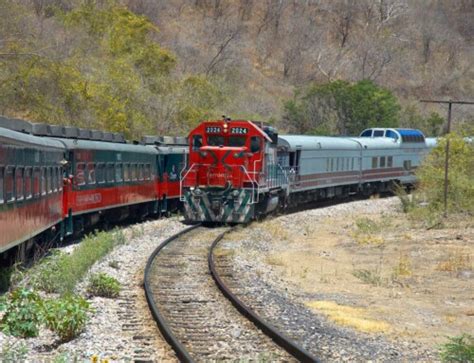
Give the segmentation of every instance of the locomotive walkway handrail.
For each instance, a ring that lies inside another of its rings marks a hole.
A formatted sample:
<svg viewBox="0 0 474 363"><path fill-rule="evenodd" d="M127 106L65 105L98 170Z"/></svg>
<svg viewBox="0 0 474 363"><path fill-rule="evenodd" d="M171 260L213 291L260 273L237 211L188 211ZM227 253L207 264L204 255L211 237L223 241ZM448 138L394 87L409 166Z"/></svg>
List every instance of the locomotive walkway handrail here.
<svg viewBox="0 0 474 363"><path fill-rule="evenodd" d="M319 360L313 356L307 351L288 338L267 322L241 301L226 285L219 275L216 269L213 252L218 243L221 241L225 234L229 233L233 229L231 229L217 236L208 252L208 263L211 274L217 285L222 292L238 310L243 315L250 320L277 344L298 360L302 362L306 362L319 363Z"/></svg>
<svg viewBox="0 0 474 363"><path fill-rule="evenodd" d="M188 352L178 339L174 335L171 330L166 321L159 311L159 310L153 297L149 281L149 274L154 259L166 245L183 235L201 226L198 224L183 230L168 238L158 246L148 259L145 269L144 278L144 288L147 301L152 314L163 336L173 349L181 362L190 363L194 363L194 361Z"/></svg>

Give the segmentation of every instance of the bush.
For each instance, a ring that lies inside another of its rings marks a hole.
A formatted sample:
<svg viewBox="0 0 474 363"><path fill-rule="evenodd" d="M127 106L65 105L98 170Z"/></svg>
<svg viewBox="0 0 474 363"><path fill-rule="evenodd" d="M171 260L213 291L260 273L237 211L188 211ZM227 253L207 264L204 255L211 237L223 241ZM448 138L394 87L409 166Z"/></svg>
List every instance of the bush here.
<svg viewBox="0 0 474 363"><path fill-rule="evenodd" d="M8 342L4 343L0 352L0 357L2 362L22 362L27 360L28 349L24 343L20 342L16 342L12 343Z"/></svg>
<svg viewBox="0 0 474 363"><path fill-rule="evenodd" d="M88 290L89 293L94 296L109 297L114 297L118 296L121 288L119 282L114 278L104 273L99 273L91 276L89 283Z"/></svg>
<svg viewBox="0 0 474 363"><path fill-rule="evenodd" d="M474 144L465 142L461 135L455 134L449 135L450 145L449 171L448 190L448 211L459 213L474 213L474 178ZM440 140L438 144L431 152L417 172L419 180L419 195L425 198L428 203L428 211L433 214L441 214L444 210L444 174L445 156L446 138Z"/></svg>
<svg viewBox="0 0 474 363"><path fill-rule="evenodd" d="M3 306L5 313L0 323L1 330L10 335L24 338L37 336L39 331L39 326L42 320L42 309L43 311L42 301L39 295L35 292L31 290L21 288L11 292Z"/></svg>
<svg viewBox="0 0 474 363"><path fill-rule="evenodd" d="M44 320L47 327L58 335L62 342L70 341L82 331L87 321L87 316L90 309L90 305L86 300L78 296L71 295L58 299L53 299L45 301L44 306Z"/></svg>
<svg viewBox="0 0 474 363"><path fill-rule="evenodd" d="M450 337L448 343L442 345L441 349L440 356L443 362L458 362L463 363L474 362L474 336L466 334L455 337Z"/></svg>
<svg viewBox="0 0 474 363"><path fill-rule="evenodd" d="M93 264L107 254L116 246L126 241L121 237L122 233L99 232L99 233L85 237L75 250L70 254L57 254L48 259L37 268L37 272L33 279L34 281L34 286L48 292L63 293L72 293L74 288L79 280L81 280Z"/></svg>

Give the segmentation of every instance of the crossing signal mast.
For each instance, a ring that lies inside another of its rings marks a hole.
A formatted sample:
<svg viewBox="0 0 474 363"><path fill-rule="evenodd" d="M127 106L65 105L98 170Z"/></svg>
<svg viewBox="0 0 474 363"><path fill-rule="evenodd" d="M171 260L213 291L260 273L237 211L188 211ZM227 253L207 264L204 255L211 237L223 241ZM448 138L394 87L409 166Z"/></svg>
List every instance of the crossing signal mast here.
<svg viewBox="0 0 474 363"><path fill-rule="evenodd" d="M425 103L429 103L448 104L448 117L447 122L446 135L449 135L451 128L451 121L452 105L455 104L474 105L474 102L464 101L455 101L451 100L447 101L445 100L420 100L420 102ZM450 142L449 138L446 139L445 160L444 187L444 217L447 217L447 205L448 183L449 161L449 150Z"/></svg>

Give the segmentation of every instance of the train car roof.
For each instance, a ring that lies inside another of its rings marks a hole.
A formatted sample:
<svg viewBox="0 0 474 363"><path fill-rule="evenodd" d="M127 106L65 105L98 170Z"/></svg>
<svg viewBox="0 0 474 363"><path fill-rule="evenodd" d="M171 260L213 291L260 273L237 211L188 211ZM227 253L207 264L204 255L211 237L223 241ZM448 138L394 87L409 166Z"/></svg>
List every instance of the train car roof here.
<svg viewBox="0 0 474 363"><path fill-rule="evenodd" d="M47 138L53 140L57 140L64 144L66 148L70 150L79 149L100 150L105 151L128 152L143 153L154 154L158 154L158 151L152 146L136 144L118 143L106 142L87 140L83 140L60 138Z"/></svg>
<svg viewBox="0 0 474 363"><path fill-rule="evenodd" d="M354 137L350 139L361 144L364 149L388 149L392 148L393 149L400 148L400 145L395 139L384 137L371 138L367 137Z"/></svg>
<svg viewBox="0 0 474 363"><path fill-rule="evenodd" d="M60 142L56 140L47 138L39 137L28 134L23 133L0 127L0 139L7 139L11 142L15 144L24 145L30 145L36 147L46 147L60 149L64 150L64 145Z"/></svg>
<svg viewBox="0 0 474 363"><path fill-rule="evenodd" d="M287 149L291 151L298 149L304 150L327 149L347 149L360 150L360 145L356 142L350 138L334 137L321 136L299 135L279 135L278 140L278 147L282 147Z"/></svg>

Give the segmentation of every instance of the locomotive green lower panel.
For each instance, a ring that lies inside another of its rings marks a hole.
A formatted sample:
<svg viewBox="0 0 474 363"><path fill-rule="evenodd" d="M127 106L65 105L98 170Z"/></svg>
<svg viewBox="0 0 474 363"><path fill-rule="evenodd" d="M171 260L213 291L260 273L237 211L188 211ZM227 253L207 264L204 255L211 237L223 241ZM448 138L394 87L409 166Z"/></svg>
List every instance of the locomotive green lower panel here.
<svg viewBox="0 0 474 363"><path fill-rule="evenodd" d="M243 223L247 223L254 218L255 204L251 203L253 190L243 189L233 189L228 190L214 189L210 189L205 191L201 190L194 191L188 190L184 190L184 203L185 217L188 221L199 222Z"/></svg>

